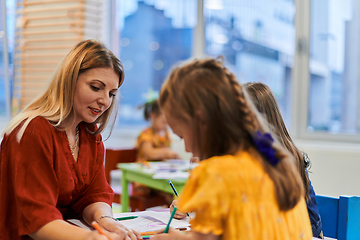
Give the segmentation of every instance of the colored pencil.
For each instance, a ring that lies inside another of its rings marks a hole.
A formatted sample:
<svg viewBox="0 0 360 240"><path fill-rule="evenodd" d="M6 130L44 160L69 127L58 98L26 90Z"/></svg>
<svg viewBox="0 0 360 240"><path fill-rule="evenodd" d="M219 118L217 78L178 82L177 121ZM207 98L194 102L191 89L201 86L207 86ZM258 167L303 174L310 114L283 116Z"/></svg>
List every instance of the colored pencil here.
<svg viewBox="0 0 360 240"><path fill-rule="evenodd" d="M98 224L97 222L96 224L95 220L93 223L92 221L92 226L102 235L106 236L108 240L109 240L111 239L107 236L106 235Z"/></svg>
<svg viewBox="0 0 360 240"><path fill-rule="evenodd" d="M168 180L169 183L175 195L178 196L178 194L174 186L171 181L172 180ZM190 217L189 213L186 213L186 214L190 219Z"/></svg>
<svg viewBox="0 0 360 240"><path fill-rule="evenodd" d="M139 216L125 216L127 217L123 217L115 218L119 221L124 220L134 219L138 217Z"/></svg>
<svg viewBox="0 0 360 240"><path fill-rule="evenodd" d="M172 212L168 223L164 231L164 233L167 233L169 229L170 225L171 222L177 210L177 206L176 208L175 206Z"/></svg>
<svg viewBox="0 0 360 240"><path fill-rule="evenodd" d="M148 232L144 232L140 233L141 235L142 236L153 235L157 233L154 231L146 231Z"/></svg>

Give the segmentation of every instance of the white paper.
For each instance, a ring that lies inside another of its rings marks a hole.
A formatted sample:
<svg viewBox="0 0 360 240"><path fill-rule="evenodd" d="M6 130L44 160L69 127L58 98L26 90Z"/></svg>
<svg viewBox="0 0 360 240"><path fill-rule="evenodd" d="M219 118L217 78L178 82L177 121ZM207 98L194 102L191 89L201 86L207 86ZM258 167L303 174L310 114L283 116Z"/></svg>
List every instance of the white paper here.
<svg viewBox="0 0 360 240"><path fill-rule="evenodd" d="M124 220L120 221L125 227L136 230L140 232L154 231L165 228L170 218L170 211L164 212L144 211L142 212L127 213L115 214L114 217L137 216L138 218L128 220ZM173 219L169 227L178 228L187 228L190 226L188 218L181 220Z"/></svg>
<svg viewBox="0 0 360 240"><path fill-rule="evenodd" d="M178 179L176 178L187 179L189 176L189 172L184 172L180 171L172 172L163 171L161 172L156 172L153 176L152 178L155 179Z"/></svg>

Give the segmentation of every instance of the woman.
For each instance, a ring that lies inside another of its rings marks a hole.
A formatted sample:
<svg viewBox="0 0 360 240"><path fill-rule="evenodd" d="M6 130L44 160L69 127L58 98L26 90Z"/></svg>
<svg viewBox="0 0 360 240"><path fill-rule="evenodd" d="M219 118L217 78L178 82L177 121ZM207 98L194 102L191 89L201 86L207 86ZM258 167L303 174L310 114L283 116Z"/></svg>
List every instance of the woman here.
<svg viewBox="0 0 360 240"><path fill-rule="evenodd" d="M79 228L65 221L66 219L81 217L90 225L95 220L102 228L109 239L136 239L135 233L139 238L139 234L126 230L112 215L111 205L113 196L113 191L107 183L105 177L103 164L104 156L104 148L100 134L105 128L117 101L115 97L124 79L124 74L121 62L107 49L99 42L92 40L85 40L76 45L63 60L45 91L34 100L7 125L1 145L0 192L0 231L4 239L69 239L108 239L96 231L91 231Z"/></svg>

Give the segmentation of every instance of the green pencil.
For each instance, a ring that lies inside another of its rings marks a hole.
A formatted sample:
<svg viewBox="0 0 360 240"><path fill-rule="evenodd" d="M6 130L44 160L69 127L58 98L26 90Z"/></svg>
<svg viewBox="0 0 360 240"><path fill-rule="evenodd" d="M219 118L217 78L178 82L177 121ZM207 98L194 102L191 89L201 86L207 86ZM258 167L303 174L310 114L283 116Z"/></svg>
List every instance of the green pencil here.
<svg viewBox="0 0 360 240"><path fill-rule="evenodd" d="M170 225L171 222L177 210L177 206L176 208L175 206L172 212L168 223L164 231L164 233L167 233L169 229Z"/></svg>
<svg viewBox="0 0 360 240"><path fill-rule="evenodd" d="M127 217L123 217L115 218L119 221L124 220L134 219L138 217L139 216L125 216Z"/></svg>

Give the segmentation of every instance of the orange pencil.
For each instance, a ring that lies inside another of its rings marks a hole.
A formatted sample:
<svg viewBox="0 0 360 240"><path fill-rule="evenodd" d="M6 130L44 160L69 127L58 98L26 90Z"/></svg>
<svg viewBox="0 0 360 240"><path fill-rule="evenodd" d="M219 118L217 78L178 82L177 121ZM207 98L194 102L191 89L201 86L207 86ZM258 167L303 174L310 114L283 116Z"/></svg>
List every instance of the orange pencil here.
<svg viewBox="0 0 360 240"><path fill-rule="evenodd" d="M109 240L111 239L108 237L106 235L103 231L98 224L97 222L96 224L95 220L93 223L92 221L92 226L102 235L106 236L107 238Z"/></svg>
<svg viewBox="0 0 360 240"><path fill-rule="evenodd" d="M154 231L149 231L147 232L142 232L141 235L142 236L154 235L157 233Z"/></svg>

